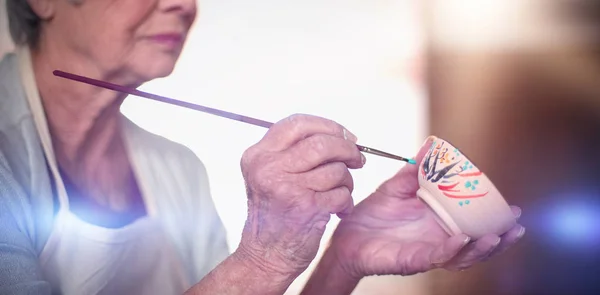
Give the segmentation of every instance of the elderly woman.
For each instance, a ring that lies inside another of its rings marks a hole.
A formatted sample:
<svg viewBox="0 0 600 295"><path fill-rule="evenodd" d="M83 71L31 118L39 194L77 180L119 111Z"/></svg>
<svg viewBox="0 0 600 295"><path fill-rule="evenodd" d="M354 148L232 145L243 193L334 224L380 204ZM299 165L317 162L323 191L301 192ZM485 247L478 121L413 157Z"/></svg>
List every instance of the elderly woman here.
<svg viewBox="0 0 600 295"><path fill-rule="evenodd" d="M524 234L520 224L501 237L490 235L471 244L465 235L449 237L435 221L433 213L416 199L417 175L415 166L406 167L355 208L352 201L353 181L348 169L362 168L366 160L355 147L356 137L341 125L319 117L295 115L276 123L259 142L245 152L241 164L247 186L249 214L239 247L229 255L223 226L212 202L206 172L201 162L187 148L140 129L118 111L125 95L53 77L52 70L59 69L133 87L170 74L180 54L189 29L196 16L195 0L101 0L76 2L65 0L7 0L10 32L19 48L0 62L0 294L184 294L281 294L315 257L325 227L332 213L343 218L323 259L303 293L308 294L349 294L363 276L378 274L412 274L436 268L463 269L511 246ZM416 158L422 158L430 142L426 142Z"/></svg>

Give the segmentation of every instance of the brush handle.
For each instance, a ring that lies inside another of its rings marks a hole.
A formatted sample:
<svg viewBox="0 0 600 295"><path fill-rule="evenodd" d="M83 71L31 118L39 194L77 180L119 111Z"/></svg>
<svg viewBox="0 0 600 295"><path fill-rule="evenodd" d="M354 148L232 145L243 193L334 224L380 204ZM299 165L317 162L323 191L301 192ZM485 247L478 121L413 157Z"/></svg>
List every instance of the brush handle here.
<svg viewBox="0 0 600 295"><path fill-rule="evenodd" d="M199 111L234 120L239 121L258 126L269 128L273 125L273 123L254 118L228 112L195 104L166 97L154 94L107 82L60 71L56 70L52 72L56 76L76 81L95 86L128 94L178 106Z"/></svg>
<svg viewBox="0 0 600 295"><path fill-rule="evenodd" d="M273 123L258 119L241 115L220 110L199 105L166 97L111 83L65 72L58 70L52 72L56 76L103 88L153 100L203 112L253 125L266 128L270 128L273 124ZM380 156L398 160L414 164L412 160L378 150L363 146L357 144L357 147L360 151Z"/></svg>

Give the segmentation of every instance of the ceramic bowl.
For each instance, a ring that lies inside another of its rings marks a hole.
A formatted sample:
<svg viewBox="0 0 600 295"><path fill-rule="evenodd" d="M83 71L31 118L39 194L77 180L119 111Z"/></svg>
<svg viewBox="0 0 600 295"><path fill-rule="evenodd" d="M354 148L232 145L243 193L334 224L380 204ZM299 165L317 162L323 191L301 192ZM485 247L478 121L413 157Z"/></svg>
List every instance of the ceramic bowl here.
<svg viewBox="0 0 600 295"><path fill-rule="evenodd" d="M449 235L455 235L463 233L475 240L487 234L493 234L500 235L506 232L516 224L516 219L510 207L499 191L483 172L458 149L443 139L433 137L433 143L419 166L419 182L420 188L416 195L431 207L436 214L439 223Z"/></svg>

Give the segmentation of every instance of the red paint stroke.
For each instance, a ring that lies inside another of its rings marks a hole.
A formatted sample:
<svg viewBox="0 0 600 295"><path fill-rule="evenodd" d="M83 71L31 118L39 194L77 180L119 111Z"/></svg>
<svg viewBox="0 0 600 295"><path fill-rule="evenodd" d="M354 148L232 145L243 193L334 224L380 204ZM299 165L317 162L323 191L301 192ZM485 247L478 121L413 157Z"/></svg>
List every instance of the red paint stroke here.
<svg viewBox="0 0 600 295"><path fill-rule="evenodd" d="M464 177L479 176L483 174L482 172L473 172L471 173L460 173L459 176Z"/></svg>
<svg viewBox="0 0 600 295"><path fill-rule="evenodd" d="M453 195L446 192L443 192L444 195L450 198L459 199L464 199L479 198L484 196L488 194L488 192L482 193L484 194L470 195L463 196L457 195Z"/></svg>
<svg viewBox="0 0 600 295"><path fill-rule="evenodd" d="M457 181L456 183L449 185L443 185L439 184L438 187L440 190L447 191L452 189L458 185L459 184Z"/></svg>

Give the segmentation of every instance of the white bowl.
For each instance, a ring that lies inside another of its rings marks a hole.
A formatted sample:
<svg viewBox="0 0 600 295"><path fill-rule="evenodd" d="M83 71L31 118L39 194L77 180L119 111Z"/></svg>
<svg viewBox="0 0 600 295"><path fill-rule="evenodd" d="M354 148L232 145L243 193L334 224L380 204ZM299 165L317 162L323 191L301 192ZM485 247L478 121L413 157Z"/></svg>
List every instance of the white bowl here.
<svg viewBox="0 0 600 295"><path fill-rule="evenodd" d="M486 175L482 172L464 155L455 147L443 139L434 137L432 145L419 166L419 182L420 188L417 193L418 197L430 206L437 216L439 224L444 228L449 235L455 235L463 233L475 240L480 238L487 234L501 235L511 229L516 223L516 219L509 205Z"/></svg>

